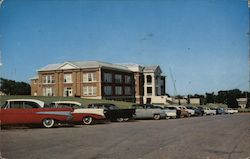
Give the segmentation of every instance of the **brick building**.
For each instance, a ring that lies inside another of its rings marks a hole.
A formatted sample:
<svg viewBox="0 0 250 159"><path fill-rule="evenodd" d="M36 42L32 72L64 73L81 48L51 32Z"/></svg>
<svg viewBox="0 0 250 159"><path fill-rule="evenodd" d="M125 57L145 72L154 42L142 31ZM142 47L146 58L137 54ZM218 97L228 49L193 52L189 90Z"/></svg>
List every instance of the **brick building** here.
<svg viewBox="0 0 250 159"><path fill-rule="evenodd" d="M165 76L161 76L161 70L159 66L146 66L146 67L136 64L113 64L105 62L95 61L77 61L79 62L65 61L67 62L56 64L50 64L38 70L38 75L31 79L31 95L36 96L71 96L94 99L99 99L116 100L133 102L140 103L152 103L155 101L164 103L166 103L165 96ZM152 78L150 83L147 78Z"/></svg>

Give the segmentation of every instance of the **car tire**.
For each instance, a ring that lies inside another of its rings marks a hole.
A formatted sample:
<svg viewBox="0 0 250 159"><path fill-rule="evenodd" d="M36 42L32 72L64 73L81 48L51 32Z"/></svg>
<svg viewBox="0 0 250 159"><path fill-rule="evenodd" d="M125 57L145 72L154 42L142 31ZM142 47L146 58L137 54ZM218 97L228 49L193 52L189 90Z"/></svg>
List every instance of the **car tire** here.
<svg viewBox="0 0 250 159"><path fill-rule="evenodd" d="M83 123L83 124L87 125L91 125L93 122L93 118L89 116L85 117L84 117L82 121Z"/></svg>
<svg viewBox="0 0 250 159"><path fill-rule="evenodd" d="M55 124L55 120L50 118L46 118L48 119L44 119L42 122L43 126L46 128L52 128Z"/></svg>
<svg viewBox="0 0 250 159"><path fill-rule="evenodd" d="M166 116L166 119L170 119L170 117L168 116Z"/></svg>
<svg viewBox="0 0 250 159"><path fill-rule="evenodd" d="M152 117L156 120L159 120L160 119L160 115L158 114L156 114Z"/></svg>

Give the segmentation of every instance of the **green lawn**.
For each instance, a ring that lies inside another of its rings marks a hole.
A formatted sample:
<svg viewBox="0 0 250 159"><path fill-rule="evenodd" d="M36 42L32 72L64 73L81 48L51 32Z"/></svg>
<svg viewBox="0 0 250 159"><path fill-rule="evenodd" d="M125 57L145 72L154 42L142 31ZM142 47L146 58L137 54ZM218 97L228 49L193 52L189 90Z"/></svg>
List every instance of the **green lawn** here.
<svg viewBox="0 0 250 159"><path fill-rule="evenodd" d="M81 103L86 106L87 105L91 103L112 103L116 105L121 108L129 108L133 103L117 101L106 100L90 99L79 98L71 97L57 97L39 96L0 96L0 99L1 105L3 104L5 100L10 99L18 99L22 98L27 99L36 99L44 101L45 103L49 103L55 101L77 101Z"/></svg>

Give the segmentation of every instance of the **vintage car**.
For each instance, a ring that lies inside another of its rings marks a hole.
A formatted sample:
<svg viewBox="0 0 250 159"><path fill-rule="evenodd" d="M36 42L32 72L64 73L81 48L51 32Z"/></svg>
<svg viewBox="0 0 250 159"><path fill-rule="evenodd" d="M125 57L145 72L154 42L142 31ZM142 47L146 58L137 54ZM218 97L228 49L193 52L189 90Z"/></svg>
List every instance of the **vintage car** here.
<svg viewBox="0 0 250 159"><path fill-rule="evenodd" d="M186 106L187 109L191 109L194 110L194 116L203 116L204 112L204 110L202 109L197 108L199 107L191 106Z"/></svg>
<svg viewBox="0 0 250 159"><path fill-rule="evenodd" d="M1 125L13 125L34 124L38 124L42 125L47 128L50 128L54 126L58 123L65 123L71 122L73 117L71 113L71 109L69 108L44 108L46 104L42 101L33 99L8 99L1 108L0 111L0 117Z"/></svg>
<svg viewBox="0 0 250 159"><path fill-rule="evenodd" d="M231 108L225 108L224 110L226 114L231 114L238 113L238 110L235 110Z"/></svg>
<svg viewBox="0 0 250 159"><path fill-rule="evenodd" d="M193 109L189 109L185 106L181 106L180 104L179 108L184 110L188 112L189 114L189 116L194 116L195 115L195 111Z"/></svg>
<svg viewBox="0 0 250 159"><path fill-rule="evenodd" d="M121 122L124 121L128 121L129 119L133 119L133 117L135 113L135 109L121 109L115 105L110 103L93 103L88 105L88 108L93 108L104 109L105 112L104 112L106 119L109 119L111 121L117 121Z"/></svg>
<svg viewBox="0 0 250 159"><path fill-rule="evenodd" d="M73 122L77 124L82 124L89 125L93 124L98 121L104 121L105 117L104 113L104 109L96 109L84 107L81 103L74 101L56 101L49 104L48 107L55 108L72 108Z"/></svg>
<svg viewBox="0 0 250 159"><path fill-rule="evenodd" d="M166 115L166 119L171 119L169 118L174 119L177 117L177 111L172 109L170 109L164 106L160 105L153 105L156 107L163 110L164 111Z"/></svg>
<svg viewBox="0 0 250 159"><path fill-rule="evenodd" d="M165 107L171 110L176 110L177 114L177 118L189 117L191 115L188 113L189 112L185 110L180 108L178 105L172 105Z"/></svg>
<svg viewBox="0 0 250 159"><path fill-rule="evenodd" d="M208 107L203 107L204 113L204 115L216 115L216 110L211 109Z"/></svg>
<svg viewBox="0 0 250 159"><path fill-rule="evenodd" d="M134 118L137 119L153 119L158 120L162 118L166 118L166 115L164 111L160 108L150 104L134 104L130 107L134 109L135 109L135 114Z"/></svg>
<svg viewBox="0 0 250 159"><path fill-rule="evenodd" d="M216 108L216 114L222 115L220 114L225 114L225 110L222 108Z"/></svg>

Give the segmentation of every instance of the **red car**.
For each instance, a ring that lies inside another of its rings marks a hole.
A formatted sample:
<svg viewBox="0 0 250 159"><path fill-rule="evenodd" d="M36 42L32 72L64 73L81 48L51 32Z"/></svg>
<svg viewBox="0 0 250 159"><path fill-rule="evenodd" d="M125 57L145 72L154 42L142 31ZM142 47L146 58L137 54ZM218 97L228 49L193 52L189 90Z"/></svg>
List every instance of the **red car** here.
<svg viewBox="0 0 250 159"><path fill-rule="evenodd" d="M57 123L64 123L71 122L73 117L71 113L72 109L70 108L44 108L44 102L39 100L29 99L10 99L5 102L5 104L1 107L0 112L0 124L3 125L10 125L31 124L40 124L47 128L51 128L52 127Z"/></svg>

